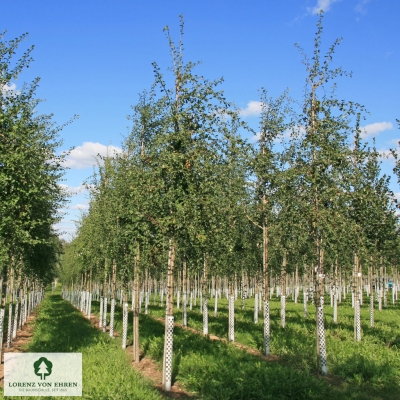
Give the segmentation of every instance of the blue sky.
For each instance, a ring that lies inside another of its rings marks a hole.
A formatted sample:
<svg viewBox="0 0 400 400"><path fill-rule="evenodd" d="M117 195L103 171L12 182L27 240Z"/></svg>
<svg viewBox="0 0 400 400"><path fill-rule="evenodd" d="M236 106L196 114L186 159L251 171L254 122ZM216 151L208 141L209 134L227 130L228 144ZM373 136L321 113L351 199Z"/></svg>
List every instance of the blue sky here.
<svg viewBox="0 0 400 400"><path fill-rule="evenodd" d="M33 55L34 61L15 83L16 88L38 76L42 79L36 96L46 100L39 108L40 113L54 113L54 120L61 124L78 114L80 118L60 132L64 143L60 151L75 147L67 163L70 168L63 183L79 194L72 197L63 220L58 226L69 240L75 231L74 221L88 206L87 193L81 190L81 184L93 172L94 156L98 153L105 154L107 146L118 150L124 137L129 132L130 123L126 118L142 91L149 88L153 81L152 61L156 61L164 72L170 64L169 47L162 29L168 24L174 39L179 37L179 13L185 17L185 61L202 61L196 72L210 79L225 77L223 88L227 98L243 109L242 116L253 128L257 130L259 110L258 88L265 87L271 96L278 96L288 87L292 98L301 100L306 75L301 56L294 46L297 41L309 54L312 49L318 9L325 10L323 48L327 49L337 37L344 37L335 54L334 64L352 72L354 77L338 79L338 97L362 103L370 111L362 125L366 127L366 140L375 137L378 149L383 151L395 146L400 137L396 121L400 116L400 82L398 74L400 62L400 37L399 32L400 2L392 0L289 0L271 1L259 0L201 1L67 0L12 0L0 0L0 30L7 30L6 41L29 31L29 39L21 45L21 50L33 44L35 48ZM393 160L383 160L383 172L391 173ZM392 189L397 195L400 191L396 179L392 179Z"/></svg>

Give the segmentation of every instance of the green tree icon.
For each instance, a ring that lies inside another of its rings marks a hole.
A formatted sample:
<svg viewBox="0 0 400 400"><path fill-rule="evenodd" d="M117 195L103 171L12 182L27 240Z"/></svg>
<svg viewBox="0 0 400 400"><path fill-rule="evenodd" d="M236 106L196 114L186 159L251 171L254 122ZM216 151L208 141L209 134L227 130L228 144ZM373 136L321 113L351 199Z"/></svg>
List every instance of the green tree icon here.
<svg viewBox="0 0 400 400"><path fill-rule="evenodd" d="M41 377L41 380L45 380L45 377L50 375L52 372L52 368L53 364L49 360L44 357L40 357L33 365L34 367L34 371L36 375Z"/></svg>

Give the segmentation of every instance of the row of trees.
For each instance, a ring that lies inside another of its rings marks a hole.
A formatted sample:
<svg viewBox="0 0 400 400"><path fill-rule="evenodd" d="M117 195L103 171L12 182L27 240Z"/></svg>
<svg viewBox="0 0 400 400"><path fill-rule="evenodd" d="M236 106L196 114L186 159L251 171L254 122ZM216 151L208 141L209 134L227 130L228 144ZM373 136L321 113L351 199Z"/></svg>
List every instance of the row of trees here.
<svg viewBox="0 0 400 400"><path fill-rule="evenodd" d="M58 184L64 173L63 161L64 155L58 156L56 152L60 144L57 138L60 127L55 126L50 115L39 115L36 110L40 101L34 97L39 83L39 77L30 83L22 86L16 90L14 82L31 62L32 45L16 62L15 58L19 45L27 38L25 34L14 40L6 41L4 31L0 36L0 242L1 306L0 331L3 332L3 317L7 299L10 303L9 328L12 318L12 303L18 299L23 299L28 292L45 285L55 277L55 269L61 248L60 241L52 225L60 219L59 210L66 200L66 194Z"/></svg>
<svg viewBox="0 0 400 400"><path fill-rule="evenodd" d="M324 332L323 293L325 274L337 271L338 263L343 270L352 271L354 260L365 269L386 263L395 264L399 251L399 242L395 200L389 188L389 178L381 174L378 150L362 142L360 123L365 108L355 102L338 100L335 94L337 77L347 74L340 68L332 68L331 62L340 39L322 56L321 40L323 31L321 14L318 23L311 59L301 50L307 74L305 95L301 102L293 102L286 92L277 99L269 98L265 90L261 90L262 110L256 144L242 140L243 131L255 133L241 120L239 110L216 88L223 80L210 81L193 73L196 64L183 62L183 21L181 17L180 41L175 45L167 26L165 30L172 56L171 79L164 77L159 66L154 63L155 81L150 90L142 93L131 117L133 128L123 145L123 153L103 158L91 183L90 211L83 216L76 238L67 246L61 277L64 283L80 281L82 273L90 273L94 280L102 281L105 296L109 275L126 285L133 279L137 294L141 278L148 270L155 278L167 281L166 334L164 381L167 391L171 385L168 363L172 346L174 280L179 274L202 274L204 286L209 276L228 276L232 296L234 277L244 271L263 282L264 301L265 353L269 354L269 319L268 286L270 273L279 271L282 278L297 268L300 274L312 270L316 294L318 359L323 373L327 372ZM207 302L207 292L204 287L203 301ZM135 309L136 327L139 309Z"/></svg>

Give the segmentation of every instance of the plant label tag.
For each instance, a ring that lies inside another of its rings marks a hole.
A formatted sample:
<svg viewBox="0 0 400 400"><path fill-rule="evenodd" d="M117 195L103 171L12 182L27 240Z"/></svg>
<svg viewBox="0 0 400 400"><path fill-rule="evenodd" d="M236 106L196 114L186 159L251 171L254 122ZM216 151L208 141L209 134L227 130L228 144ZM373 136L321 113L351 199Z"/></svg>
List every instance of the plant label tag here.
<svg viewBox="0 0 400 400"><path fill-rule="evenodd" d="M4 353L4 396L44 396L48 397L59 396L82 396L82 353Z"/></svg>

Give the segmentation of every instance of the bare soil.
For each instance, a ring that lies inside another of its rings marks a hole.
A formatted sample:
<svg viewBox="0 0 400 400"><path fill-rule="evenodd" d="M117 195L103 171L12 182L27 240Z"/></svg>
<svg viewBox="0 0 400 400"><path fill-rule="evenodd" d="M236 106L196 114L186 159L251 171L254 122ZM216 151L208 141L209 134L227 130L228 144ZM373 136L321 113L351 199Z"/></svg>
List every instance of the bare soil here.
<svg viewBox="0 0 400 400"><path fill-rule="evenodd" d="M12 343L10 348L7 348L6 339L2 349L2 355L0 367L0 387L3 388L4 386L4 353L12 352L16 353L25 352L26 346L30 341L33 335L33 331L34 331L32 323L36 317L36 312L33 310L25 323L20 330L17 331L17 335L15 339L13 339Z"/></svg>

